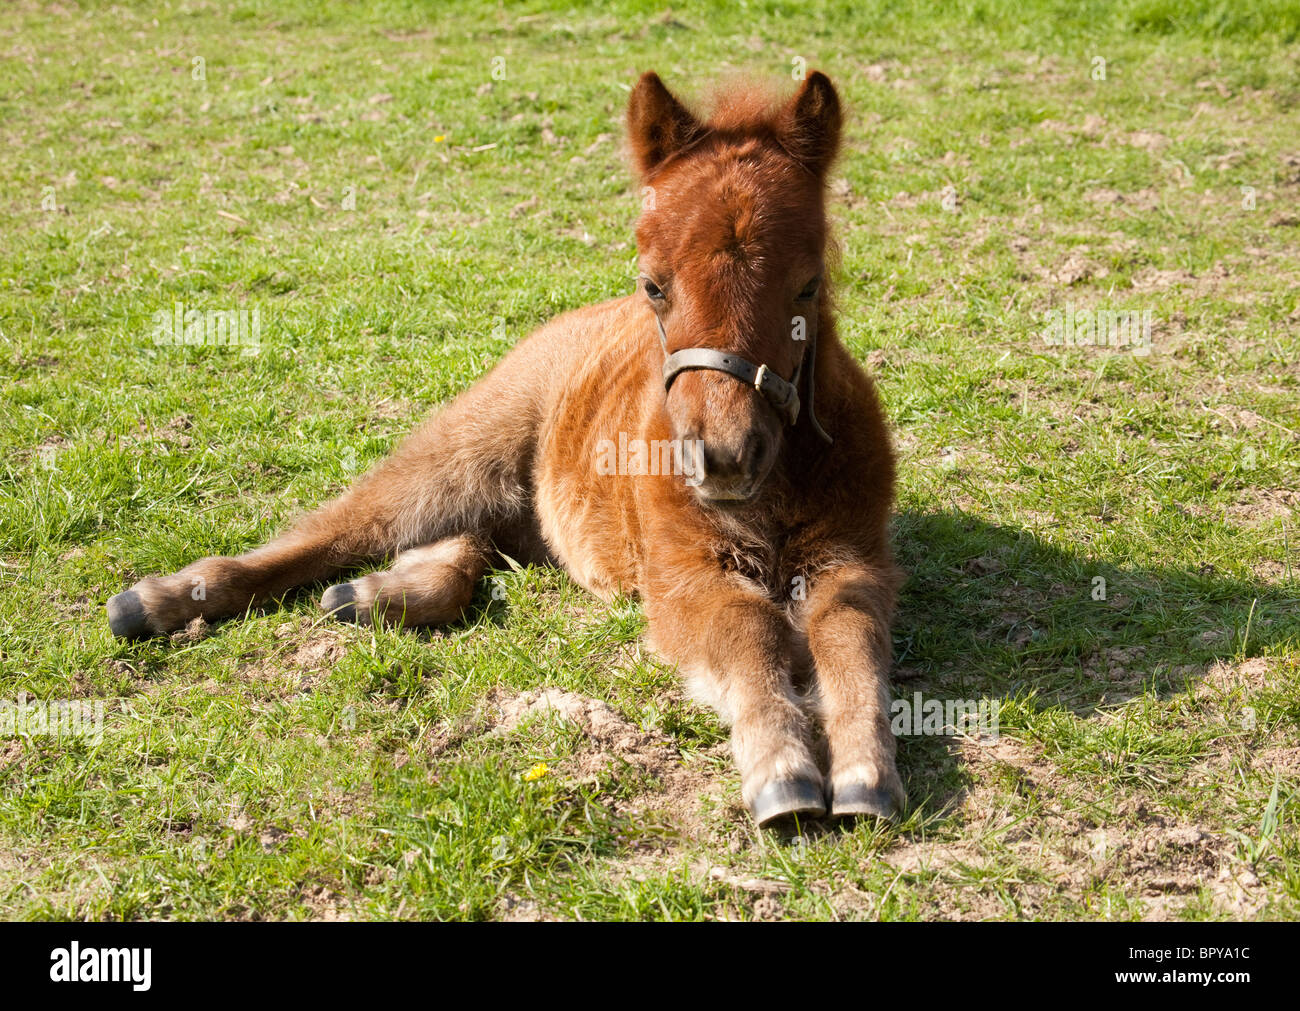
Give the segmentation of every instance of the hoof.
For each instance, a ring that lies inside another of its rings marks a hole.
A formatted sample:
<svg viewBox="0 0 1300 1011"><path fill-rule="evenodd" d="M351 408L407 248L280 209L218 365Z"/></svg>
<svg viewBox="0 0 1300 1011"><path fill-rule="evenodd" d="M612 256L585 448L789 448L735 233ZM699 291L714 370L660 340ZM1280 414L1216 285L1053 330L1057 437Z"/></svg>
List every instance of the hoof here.
<svg viewBox="0 0 1300 1011"><path fill-rule="evenodd" d="M883 788L871 787L861 784L851 784L832 791L831 806L831 816L836 817L852 817L872 815L886 819L892 819L898 814L898 805L889 791Z"/></svg>
<svg viewBox="0 0 1300 1011"><path fill-rule="evenodd" d="M778 780L770 782L758 793L751 805L752 814L760 827L765 827L774 822L785 817L796 815L812 818L822 817L826 812L822 785L810 779L801 779Z"/></svg>
<svg viewBox="0 0 1300 1011"><path fill-rule="evenodd" d="M328 587L320 599L320 608L339 620L354 623L358 620L355 604L356 591L354 586L350 583L343 583Z"/></svg>
<svg viewBox="0 0 1300 1011"><path fill-rule="evenodd" d="M154 633L150 627L141 596L134 590L126 590L110 598L106 605L110 629L113 635L119 638L136 640L151 637Z"/></svg>

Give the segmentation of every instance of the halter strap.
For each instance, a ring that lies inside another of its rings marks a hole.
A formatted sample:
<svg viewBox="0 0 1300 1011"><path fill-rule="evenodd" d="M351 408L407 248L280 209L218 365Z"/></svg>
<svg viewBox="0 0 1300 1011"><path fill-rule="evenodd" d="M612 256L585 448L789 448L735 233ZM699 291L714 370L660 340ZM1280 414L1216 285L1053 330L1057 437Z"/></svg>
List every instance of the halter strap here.
<svg viewBox="0 0 1300 1011"><path fill-rule="evenodd" d="M755 388L792 427L797 423L801 407L798 385L803 372L804 360L799 362L791 381L786 381L764 364L757 365L738 355L709 348L687 348L668 354L666 334L662 322L656 314L656 323L665 357L663 376L666 390L670 389L675 378L684 371L705 370L724 372ZM834 441L818 422L813 409L816 332L815 328L805 358L811 359L813 367L809 369L808 394L808 417L818 435L829 444Z"/></svg>
<svg viewBox="0 0 1300 1011"><path fill-rule="evenodd" d="M687 348L668 355L663 367L665 389L670 388L674 379L683 371L710 370L726 372L760 392L791 426L796 423L800 409L800 401L796 385L781 378L764 365L756 365L739 356L707 348Z"/></svg>

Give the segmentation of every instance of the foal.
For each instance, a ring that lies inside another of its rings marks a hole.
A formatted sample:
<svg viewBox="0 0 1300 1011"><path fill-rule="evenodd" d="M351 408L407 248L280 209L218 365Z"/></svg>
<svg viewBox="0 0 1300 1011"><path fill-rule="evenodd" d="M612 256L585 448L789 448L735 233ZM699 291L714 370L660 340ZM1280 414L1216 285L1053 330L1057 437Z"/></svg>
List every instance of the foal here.
<svg viewBox="0 0 1300 1011"><path fill-rule="evenodd" d="M631 152L648 198L637 228L641 275L637 293L563 315L526 338L477 384L447 405L348 491L266 546L239 556L203 558L171 576L147 578L107 602L112 633L132 639L179 629L196 616L211 620L238 614L291 589L392 557L391 567L326 589L320 606L345 621L430 625L454 621L471 601L476 583L498 552L530 562L558 561L577 582L603 599L624 591L642 597L655 650L679 665L692 689L729 723L745 801L760 825L788 815L893 815L904 801L889 720L890 619L898 580L885 533L894 484L892 452L872 383L837 338L826 271L825 183L842 132L840 102L828 77L813 72L790 101L774 103L743 89L724 98L707 121L696 117L648 72L631 93L627 119ZM645 466L645 447L673 466Z"/></svg>

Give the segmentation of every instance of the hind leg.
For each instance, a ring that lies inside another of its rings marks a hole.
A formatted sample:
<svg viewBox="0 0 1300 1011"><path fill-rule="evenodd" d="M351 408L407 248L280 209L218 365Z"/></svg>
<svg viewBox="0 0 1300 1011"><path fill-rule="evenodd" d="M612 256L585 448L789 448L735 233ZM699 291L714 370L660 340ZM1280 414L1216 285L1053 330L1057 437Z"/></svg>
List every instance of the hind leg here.
<svg viewBox="0 0 1300 1011"><path fill-rule="evenodd" d="M122 638L142 638L179 629L196 617L212 620L233 616L276 597L294 587L325 579L346 569L377 560L403 547L411 525L409 504L418 501L419 488L415 473L397 474L396 458L389 458L344 495L304 518L291 531L262 547L239 556L202 558L171 575L149 577L110 599L107 606L111 632Z"/></svg>
<svg viewBox="0 0 1300 1011"><path fill-rule="evenodd" d="M540 333L519 346L482 380L423 425L400 448L357 482L347 493L300 521L290 532L261 548L239 556L203 559L172 575L148 578L108 601L109 628L119 637L140 638L180 629L196 616L211 620L233 616L300 586L323 580L414 547L434 544L467 531L488 532L500 548L510 551L497 537L497 527L511 517L515 523L531 509L531 472L539 414L536 402L547 392L536 376L557 374L550 346Z"/></svg>
<svg viewBox="0 0 1300 1011"><path fill-rule="evenodd" d="M485 569L491 550L484 538L471 534L465 534L402 552L389 570L370 574L347 583L331 586L321 598L320 607L341 620L369 624L376 620L384 624L419 625L441 625L457 619L471 601L476 584Z"/></svg>

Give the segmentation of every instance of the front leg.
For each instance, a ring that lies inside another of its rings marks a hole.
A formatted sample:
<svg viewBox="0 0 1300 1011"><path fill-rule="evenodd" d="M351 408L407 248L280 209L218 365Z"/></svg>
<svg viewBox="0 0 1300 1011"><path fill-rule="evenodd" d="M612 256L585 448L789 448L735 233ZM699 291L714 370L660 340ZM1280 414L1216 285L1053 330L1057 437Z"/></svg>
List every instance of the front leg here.
<svg viewBox="0 0 1300 1011"><path fill-rule="evenodd" d="M808 643L813 658L816 700L830 752L830 806L832 816L875 815L891 818L901 810L906 798L895 764L896 742L889 722L891 695L888 673L891 660L890 622L898 580L892 567L848 566L826 572L812 579L805 612Z"/></svg>
<svg viewBox="0 0 1300 1011"><path fill-rule="evenodd" d="M652 641L658 652L678 663L695 695L712 706L731 727L732 751L741 776L743 799L761 827L793 814L820 818L825 812L825 784L809 746L807 721L791 683L791 628L780 608L704 562L693 568L676 561L671 578L652 582L645 597Z"/></svg>

